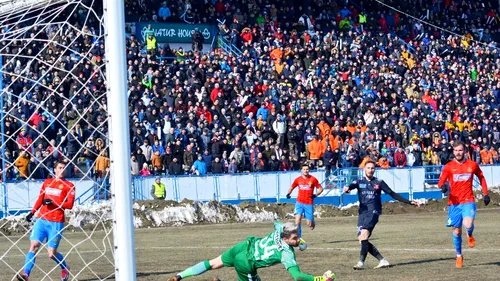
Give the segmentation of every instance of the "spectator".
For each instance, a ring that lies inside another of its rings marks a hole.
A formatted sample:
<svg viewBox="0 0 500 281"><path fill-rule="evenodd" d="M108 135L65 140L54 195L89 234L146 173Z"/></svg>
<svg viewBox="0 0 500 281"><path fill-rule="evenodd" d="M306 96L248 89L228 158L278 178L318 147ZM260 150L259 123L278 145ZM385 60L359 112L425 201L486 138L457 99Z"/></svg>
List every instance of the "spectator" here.
<svg viewBox="0 0 500 281"><path fill-rule="evenodd" d="M223 165L220 161L219 157L216 157L213 162L212 165L212 173L215 174L220 174L224 173L224 169Z"/></svg>
<svg viewBox="0 0 500 281"><path fill-rule="evenodd" d="M107 151L103 150L99 155L96 160L95 163L95 173L100 177L105 174L106 169L110 167L110 158L109 160Z"/></svg>
<svg viewBox="0 0 500 281"><path fill-rule="evenodd" d="M140 168L141 167L138 162L135 155L132 155L131 158L131 175L134 176L139 176L141 171Z"/></svg>
<svg viewBox="0 0 500 281"><path fill-rule="evenodd" d="M156 57L158 48L158 45L157 40L152 32L149 32L146 39L146 47L147 53L153 57Z"/></svg>
<svg viewBox="0 0 500 281"><path fill-rule="evenodd" d="M200 153L200 155L198 155L198 159L194 162L192 169L194 174L201 176L205 176L207 173L207 169L205 161L204 162L203 157Z"/></svg>
<svg viewBox="0 0 500 281"><path fill-rule="evenodd" d="M182 166L179 162L178 164L178 160L175 156L172 161L169 165L169 174L173 176L178 175L182 175Z"/></svg>
<svg viewBox="0 0 500 281"><path fill-rule="evenodd" d="M402 147L399 147L395 153L394 158L394 162L397 168L402 168L406 167L407 163L407 158L405 152Z"/></svg>
<svg viewBox="0 0 500 281"><path fill-rule="evenodd" d="M30 158L27 152L26 151L22 151L18 157L14 164L18 171L21 178L26 179L28 178L30 174L29 175L28 167L30 160Z"/></svg>
<svg viewBox="0 0 500 281"><path fill-rule="evenodd" d="M147 163L144 163L140 173L141 176L150 176L151 174L149 167Z"/></svg>
<svg viewBox="0 0 500 281"><path fill-rule="evenodd" d="M233 174L238 172L238 166L235 158L233 158L232 157L231 162L228 167L228 173Z"/></svg>
<svg viewBox="0 0 500 281"><path fill-rule="evenodd" d="M204 38L202 34L197 27L195 29L192 35L192 50L195 52L201 52L203 49Z"/></svg>
<svg viewBox="0 0 500 281"><path fill-rule="evenodd" d="M161 181L161 177L157 176L155 179L155 181L152 186L151 190L151 194L154 200L165 200L166 196L166 190L165 186Z"/></svg>

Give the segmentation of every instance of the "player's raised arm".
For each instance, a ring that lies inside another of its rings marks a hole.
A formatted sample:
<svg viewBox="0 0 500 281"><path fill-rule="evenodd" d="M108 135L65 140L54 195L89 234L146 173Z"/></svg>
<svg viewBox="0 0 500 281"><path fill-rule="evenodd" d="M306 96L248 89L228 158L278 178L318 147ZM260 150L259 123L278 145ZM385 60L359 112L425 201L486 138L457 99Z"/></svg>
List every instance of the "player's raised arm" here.
<svg viewBox="0 0 500 281"><path fill-rule="evenodd" d="M346 193L350 193L351 190L358 189L359 187L359 185L358 180L356 180L352 181L349 185L344 187L343 191Z"/></svg>
<svg viewBox="0 0 500 281"><path fill-rule="evenodd" d="M411 201L403 197L397 193L392 190L385 182L386 181L381 180L380 185L380 187L384 193L388 194L389 195L394 199L403 203L419 206L421 204L416 201Z"/></svg>
<svg viewBox="0 0 500 281"><path fill-rule="evenodd" d="M483 199L485 203L486 207L490 202L490 199L487 185L486 180L480 167L477 163L475 166L474 173L478 178L480 182L484 197Z"/></svg>

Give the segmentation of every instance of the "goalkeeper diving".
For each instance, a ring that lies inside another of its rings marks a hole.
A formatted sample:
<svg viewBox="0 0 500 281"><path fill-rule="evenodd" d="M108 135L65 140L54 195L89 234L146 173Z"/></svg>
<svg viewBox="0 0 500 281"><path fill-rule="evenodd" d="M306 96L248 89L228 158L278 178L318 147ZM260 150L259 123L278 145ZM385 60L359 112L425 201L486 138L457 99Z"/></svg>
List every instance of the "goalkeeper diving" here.
<svg viewBox="0 0 500 281"><path fill-rule="evenodd" d="M294 248L299 246L298 228L297 224L290 222L283 223L275 222L273 232L263 238L253 237L249 237L244 241L237 244L219 256L211 260L206 260L188 268L168 280L171 281L178 281L193 276L205 273L206 271L218 269L225 267L234 267L237 273L238 281L259 281L261 280L257 273L257 269L270 266L281 263L290 274L295 281L335 281L335 274L329 271L320 276L313 276L301 272L296 261Z"/></svg>

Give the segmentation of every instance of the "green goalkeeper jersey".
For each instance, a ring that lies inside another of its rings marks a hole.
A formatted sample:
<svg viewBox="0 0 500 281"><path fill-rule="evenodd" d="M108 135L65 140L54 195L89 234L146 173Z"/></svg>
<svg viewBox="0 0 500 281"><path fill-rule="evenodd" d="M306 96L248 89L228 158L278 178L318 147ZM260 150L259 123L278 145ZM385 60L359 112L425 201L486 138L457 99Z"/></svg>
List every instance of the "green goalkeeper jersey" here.
<svg viewBox="0 0 500 281"><path fill-rule="evenodd" d="M274 226L275 230L264 238L249 237L248 240L250 241L248 251L248 260L253 263L256 268L268 267L278 263L282 263L287 271L291 266L297 266L294 249L290 246L280 237L283 229L283 223L275 222Z"/></svg>

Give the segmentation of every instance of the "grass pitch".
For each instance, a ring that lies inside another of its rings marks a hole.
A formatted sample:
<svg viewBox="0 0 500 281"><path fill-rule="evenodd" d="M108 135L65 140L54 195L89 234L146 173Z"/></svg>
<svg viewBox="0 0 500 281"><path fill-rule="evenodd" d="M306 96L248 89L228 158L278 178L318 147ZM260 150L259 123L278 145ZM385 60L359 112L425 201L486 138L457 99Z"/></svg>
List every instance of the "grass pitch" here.
<svg viewBox="0 0 500 281"><path fill-rule="evenodd" d="M359 244L356 238L356 225L357 217L343 217L328 219L318 219L316 228L313 232L304 226L303 234L310 247L304 252L296 251L297 260L303 272L319 275L331 268L337 275L337 280L479 280L499 280L500 264L500 222L498 209L478 210L475 233L477 243L475 249L469 249L464 235L463 251L464 257L464 269L454 269L455 257L450 229L445 227L447 214L443 212L409 215L383 215L370 240L394 267L386 269L370 269L378 263L371 255L367 259L368 270L355 271L351 268L359 260ZM257 223L214 225L203 225L135 230L138 280L164 280L178 272L200 261L218 256L225 250L250 235L257 236L267 235L273 228L271 223ZM72 269L72 280L100 280L113 274L111 244L103 242L106 235L103 231L92 233L91 238L73 248L67 259ZM0 261L0 280L13 280L14 272L22 267L24 259L24 253L29 247L28 237L21 237L0 238L0 252L3 256ZM47 258L46 249L39 251L37 263L30 280L59 280L60 268L54 269L54 262ZM262 280L267 281L293 280L280 264L272 267L260 269L259 274ZM233 269L225 268L188 279L193 281L211 280L215 275L224 281L237 280ZM69 252L71 242L75 245L87 237L84 233L66 233L60 248L65 255ZM12 241L18 241L14 247Z"/></svg>

